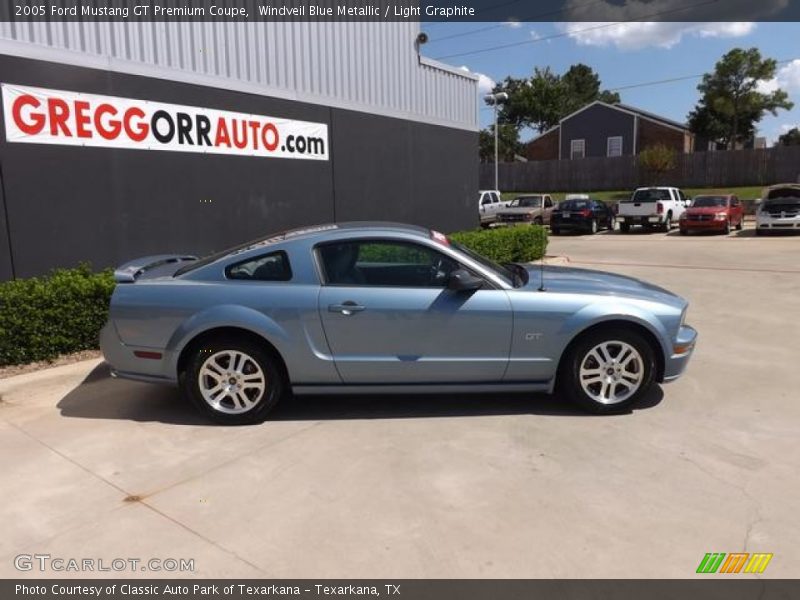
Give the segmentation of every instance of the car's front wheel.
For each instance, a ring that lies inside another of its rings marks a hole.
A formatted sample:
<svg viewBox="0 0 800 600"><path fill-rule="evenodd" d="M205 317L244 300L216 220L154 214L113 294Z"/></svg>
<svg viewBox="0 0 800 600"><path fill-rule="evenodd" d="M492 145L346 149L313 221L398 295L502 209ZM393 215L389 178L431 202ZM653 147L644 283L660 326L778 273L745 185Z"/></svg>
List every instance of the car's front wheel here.
<svg viewBox="0 0 800 600"><path fill-rule="evenodd" d="M268 351L251 341L232 339L213 340L194 349L180 382L183 391L199 411L218 423L232 425L257 423L263 421L282 396L284 388L284 381L275 359Z"/></svg>
<svg viewBox="0 0 800 600"><path fill-rule="evenodd" d="M559 392L589 412L600 414L622 413L643 396L653 384L655 378L656 364L654 351L645 339L634 331L606 329L590 333L574 343L562 362L558 378Z"/></svg>

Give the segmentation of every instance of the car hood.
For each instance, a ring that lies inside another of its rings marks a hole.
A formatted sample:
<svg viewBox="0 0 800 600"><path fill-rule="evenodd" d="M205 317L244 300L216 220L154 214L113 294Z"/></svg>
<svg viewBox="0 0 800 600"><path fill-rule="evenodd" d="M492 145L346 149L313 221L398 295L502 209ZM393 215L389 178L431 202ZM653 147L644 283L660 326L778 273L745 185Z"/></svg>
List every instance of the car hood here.
<svg viewBox="0 0 800 600"><path fill-rule="evenodd" d="M721 207L691 207L686 209L687 214L715 214L721 212L728 212L729 209L726 207Z"/></svg>
<svg viewBox="0 0 800 600"><path fill-rule="evenodd" d="M502 214L523 214L540 211L542 208L530 207L508 207L499 212Z"/></svg>
<svg viewBox="0 0 800 600"><path fill-rule="evenodd" d="M686 300L675 294L652 284L630 277L599 271L569 267L551 266L545 266L543 270L544 274L544 286L547 291L568 293L591 294L621 297L660 302L681 309L687 304ZM542 268L533 265L526 268L530 279L523 289L534 291L540 290Z"/></svg>

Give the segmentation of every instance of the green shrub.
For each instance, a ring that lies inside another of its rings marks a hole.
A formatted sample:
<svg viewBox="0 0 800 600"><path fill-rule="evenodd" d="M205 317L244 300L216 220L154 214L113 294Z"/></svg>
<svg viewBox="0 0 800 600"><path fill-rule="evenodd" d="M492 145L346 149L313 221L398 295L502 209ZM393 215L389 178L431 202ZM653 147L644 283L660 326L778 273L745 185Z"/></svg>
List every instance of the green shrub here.
<svg viewBox="0 0 800 600"><path fill-rule="evenodd" d="M449 237L453 240L464 245L478 253L499 263L520 262L527 262L537 260L544 256L547 246L547 233L544 227L536 225L487 229L480 229L453 233Z"/></svg>
<svg viewBox="0 0 800 600"><path fill-rule="evenodd" d="M52 359L61 354L98 347L99 332L107 318L110 297L115 285L111 270L93 274L87 265L83 265L78 268L56 270L44 277L17 280L0 283L0 366Z"/></svg>

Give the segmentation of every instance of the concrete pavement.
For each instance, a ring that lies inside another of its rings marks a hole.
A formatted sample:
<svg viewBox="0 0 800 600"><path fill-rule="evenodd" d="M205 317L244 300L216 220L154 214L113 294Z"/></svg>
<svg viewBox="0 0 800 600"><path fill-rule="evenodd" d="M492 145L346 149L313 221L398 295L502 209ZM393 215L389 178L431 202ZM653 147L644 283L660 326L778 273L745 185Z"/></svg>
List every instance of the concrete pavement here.
<svg viewBox="0 0 800 600"><path fill-rule="evenodd" d="M726 237L649 234L554 237L549 253L567 256L574 266L604 269L644 278L690 299L689 321L701 332L699 346L686 376L655 391L631 415L588 417L555 398L518 395L455 397L299 398L278 408L274 420L255 427L225 428L205 424L171 389L112 379L97 360L0 381L0 473L8 495L0 510L5 535L0 541L0 577L103 576L109 573L19 573L12 562L16 554L46 553L63 558L194 558L194 573L122 572L124 576L281 577L692 577L705 552L774 552L764 577L800 576L800 520L797 516L800 418L800 372L797 367L800 238L755 238L749 231Z"/></svg>

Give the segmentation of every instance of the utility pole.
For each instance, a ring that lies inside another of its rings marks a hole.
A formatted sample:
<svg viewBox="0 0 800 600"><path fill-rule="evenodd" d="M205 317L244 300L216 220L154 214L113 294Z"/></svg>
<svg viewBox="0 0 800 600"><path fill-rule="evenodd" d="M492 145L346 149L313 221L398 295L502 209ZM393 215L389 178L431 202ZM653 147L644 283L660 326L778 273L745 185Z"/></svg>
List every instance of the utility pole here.
<svg viewBox="0 0 800 600"><path fill-rule="evenodd" d="M499 176L498 167L499 159L498 126L497 116L499 103L507 101L509 96L504 92L498 92L496 93L485 95L485 100L493 106L494 122L494 146L495 178L495 184L494 189L499 191Z"/></svg>

